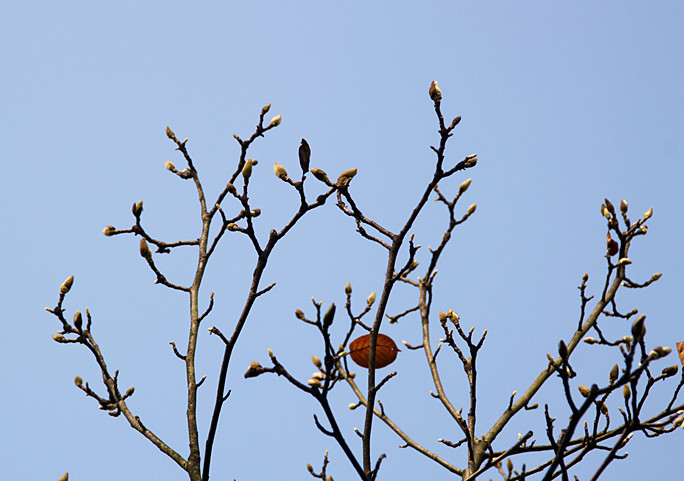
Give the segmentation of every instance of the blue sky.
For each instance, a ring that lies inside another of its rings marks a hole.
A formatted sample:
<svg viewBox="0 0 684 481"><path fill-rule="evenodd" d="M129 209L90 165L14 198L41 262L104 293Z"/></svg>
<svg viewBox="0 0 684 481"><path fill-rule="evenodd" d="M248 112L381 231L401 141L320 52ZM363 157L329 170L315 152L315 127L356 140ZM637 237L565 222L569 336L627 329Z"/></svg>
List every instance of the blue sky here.
<svg viewBox="0 0 684 481"><path fill-rule="evenodd" d="M427 90L431 80L440 80L445 116L464 116L447 150L450 162L476 152L480 163L448 188L455 189L466 176L474 178L463 204L478 203L477 213L458 230L439 271L435 308L457 310L464 325L489 331L480 366L482 431L496 418L513 390L522 391L538 373L560 338L569 339L579 314L578 284L585 271L590 275L589 293L598 295L605 269L605 224L598 210L604 197L627 200L635 217L653 206L649 234L632 243L630 277L642 281L659 271L664 277L647 290L623 292L618 299L624 311L636 308L646 315L650 347L680 341L684 263L677 253L682 237L682 68L681 3L624 2L445 2L418 3L242 2L25 2L6 6L0 23L2 178L2 315L6 328L2 343L2 431L6 479L56 479L67 470L74 479L183 479L183 473L121 419L112 420L72 385L77 374L99 387L99 374L84 349L56 344L49 338L59 326L42 308L55 304L60 283L71 273L77 278L66 305L70 312L88 306L95 317L94 332L123 385L136 385L131 406L159 435L184 452L184 369L168 347L171 340L183 345L187 302L182 296L153 284L154 277L139 256L137 238L101 236L103 226L130 227L132 201L145 200L144 222L156 236L171 240L196 237L199 224L195 192L163 169L163 161L182 162L163 132L167 124L185 139L210 197L220 192L240 153L232 135L250 135L262 106L270 102L284 121L250 153L259 160L252 194L263 210L261 233L279 224L296 206L296 195L270 173L274 160L294 171L300 139L305 136L312 148L312 165L333 173L358 167L352 190L369 215L393 229L402 224L430 174L437 127ZM312 401L277 378L242 379L243 371L253 359L266 364L268 347L302 380L313 370L309 357L322 351L314 333L293 317L297 307L311 312L311 298L343 304L343 286L350 280L360 306L370 292L380 290L385 269L381 250L355 235L353 223L331 204L307 217L277 249L263 281L279 285L261 300L235 354L228 382L233 392L224 412L215 452L212 479L306 479L306 462L319 466L325 450L330 450L330 474L340 480L354 477L340 450L313 426L312 413L320 413ZM460 464L463 455L437 445L436 438L457 439L457 431L430 396L425 362L418 352L402 352L394 365L399 374L380 394L386 409L420 441ZM216 291L216 307L208 322L228 332L248 285L253 253L243 238L231 237L217 254L205 280L203 296ZM678 468L682 431L661 439L632 441L628 460L613 464L609 478L634 480L654 473L672 478ZM381 479L414 479L418 470L433 479L447 479L447 473L419 456L397 448L401 440L377 423L374 453L387 452ZM199 399L204 433L222 351L220 342L205 334L200 340L199 374L209 376ZM584 345L575 360L583 384L603 382L616 358ZM446 214L432 205L416 228L417 242L434 246L441 237ZM350 440L363 422L361 412L345 410L354 394L341 385L333 397ZM164 272L183 283L190 275L195 254L185 251L163 259ZM467 401L464 378L455 357L447 388L457 406ZM420 342L416 319L383 329L397 341ZM534 412L501 436L502 445L532 426L542 439L541 412ZM560 407L558 380L534 400ZM629 325L613 319L610 331L626 334ZM653 394L654 409L667 395L661 391Z"/></svg>

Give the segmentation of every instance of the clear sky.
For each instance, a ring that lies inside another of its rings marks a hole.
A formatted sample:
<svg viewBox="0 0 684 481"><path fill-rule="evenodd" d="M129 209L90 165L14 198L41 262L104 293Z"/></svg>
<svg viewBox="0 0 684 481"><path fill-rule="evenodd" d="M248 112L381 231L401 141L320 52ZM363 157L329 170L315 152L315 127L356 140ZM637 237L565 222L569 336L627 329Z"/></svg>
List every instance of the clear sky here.
<svg viewBox="0 0 684 481"><path fill-rule="evenodd" d="M163 132L167 124L185 139L211 198L223 188L240 152L231 135L250 135L262 106L270 102L284 122L253 148L259 161L252 197L263 209L261 233L279 225L296 204L296 195L270 172L274 160L294 171L301 137L312 147L312 164L333 174L357 166L352 190L367 213L393 229L403 222L431 171L437 126L427 90L431 80L440 80L445 116L464 116L447 151L451 163L477 152L480 163L445 189L473 177L462 208L476 201L478 212L457 231L438 275L435 308L457 310L465 326L490 332L480 358L480 425L483 433L506 405L512 391L522 392L544 365L560 339L570 339L579 315L578 283L585 272L590 274L589 294L599 294L605 270L605 223L599 211L603 198L626 199L635 217L653 206L648 235L633 242L629 274L636 282L662 271L663 279L644 291L623 291L618 300L623 312L636 308L647 315L649 348L684 340L681 318L684 265L678 246L682 246L684 55L682 2L275 2L37 2L8 2L0 19L0 106L2 237L0 290L2 321L0 428L4 479L55 480L67 470L74 479L184 479L184 473L120 419L111 419L72 385L78 374L102 391L99 373L83 348L56 344L50 337L60 326L43 308L55 304L61 282L71 273L77 278L66 304L69 313L88 306L95 317L94 332L123 387L137 387L129 406L167 442L185 454L183 365L173 355L168 342L186 343L186 297L156 285L133 237L105 238L100 231L106 225L131 226L130 204L144 198L144 223L157 236L170 241L197 237L199 222L194 190L163 169L164 160L183 164ZM311 298L344 304L344 285L350 280L359 306L370 292L380 290L384 272L383 252L354 233L354 224L331 204L311 214L278 248L263 281L279 285L260 301L235 353L228 381L232 392L224 412L214 454L212 479L265 480L307 479L306 462L319 466L325 450L331 450L329 471L338 481L355 477L338 446L316 430L311 415L321 413L312 400L275 377L241 378L250 361L267 362L267 347L302 381L314 371L309 355L322 353L316 333L293 318L297 307L311 313ZM426 364L420 353L403 351L394 365L399 374L380 394L387 411L419 441L462 466L463 455L438 444L436 438L458 439L457 429L429 394ZM231 236L213 260L201 295L216 291L216 307L206 323L229 332L248 285L253 252L243 238ZM684 438L680 432L647 442L639 435L628 447L629 459L615 463L606 479L637 479L677 477ZM448 473L419 455L397 448L401 441L377 421L374 454L387 453L380 479L448 479ZM197 374L209 376L200 393L201 430L205 434L223 346L203 330ZM578 384L604 383L616 356L583 344L577 354ZM362 412L346 410L354 394L341 384L332 397L351 443L357 440L351 428L363 426ZM441 237L446 214L433 205L416 230L418 244L435 245ZM450 394L458 407L467 401L465 380L456 357L442 357ZM162 259L168 277L187 284L195 255L187 251ZM499 450L531 426L543 440L542 411L533 411L501 436ZM420 325L411 318L382 330L399 341L419 343ZM558 379L534 399L558 407L559 424L564 417ZM620 336L630 330L627 322L613 319L610 330ZM654 392L654 409L664 402L666 391ZM409 300L396 298L390 310L403 308ZM672 355L661 367L678 362ZM612 423L620 420L613 405Z"/></svg>

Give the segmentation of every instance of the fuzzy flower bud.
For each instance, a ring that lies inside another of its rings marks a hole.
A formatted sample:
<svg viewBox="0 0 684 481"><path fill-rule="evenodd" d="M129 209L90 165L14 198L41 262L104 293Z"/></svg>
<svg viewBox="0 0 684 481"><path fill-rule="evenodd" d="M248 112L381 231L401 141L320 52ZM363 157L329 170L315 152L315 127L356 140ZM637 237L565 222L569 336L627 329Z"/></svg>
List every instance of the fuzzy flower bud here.
<svg viewBox="0 0 684 481"><path fill-rule="evenodd" d="M312 387L319 388L321 387L321 381L315 378L312 378L308 380L307 384Z"/></svg>
<svg viewBox="0 0 684 481"><path fill-rule="evenodd" d="M440 101L442 98L442 94L437 81L433 81L430 86L429 88L429 92L430 98L434 101Z"/></svg>
<svg viewBox="0 0 684 481"><path fill-rule="evenodd" d="M345 294L350 295L352 292L352 287L349 281L345 286Z"/></svg>
<svg viewBox="0 0 684 481"><path fill-rule="evenodd" d="M166 129L166 134L169 139L175 140L176 138L176 137L173 131L167 126Z"/></svg>
<svg viewBox="0 0 684 481"><path fill-rule="evenodd" d="M113 236L116 229L114 226L110 225L107 225L102 231L103 235L108 236Z"/></svg>
<svg viewBox="0 0 684 481"><path fill-rule="evenodd" d="M474 203L468 207L468 212L467 210L468 215L471 215L476 211L477 205Z"/></svg>
<svg viewBox="0 0 684 481"><path fill-rule="evenodd" d="M143 210L143 201L141 200L136 203L133 204L132 208L132 212L135 217L139 217L141 214Z"/></svg>
<svg viewBox="0 0 684 481"><path fill-rule="evenodd" d="M321 359L314 355L312 355L311 358L314 365L318 368L322 368L322 364Z"/></svg>
<svg viewBox="0 0 684 481"><path fill-rule="evenodd" d="M625 384L623 388L623 397L626 401L627 400L630 398L631 394L631 390L628 384Z"/></svg>
<svg viewBox="0 0 684 481"><path fill-rule="evenodd" d="M80 388L83 384L83 380L80 376L76 376L74 380L75 385Z"/></svg>
<svg viewBox="0 0 684 481"><path fill-rule="evenodd" d="M243 167L242 172L244 179L248 179L251 175L252 171L253 160L248 158Z"/></svg>
<svg viewBox="0 0 684 481"><path fill-rule="evenodd" d="M152 254L150 249L145 239L143 237L140 241L139 251L140 249L140 255L148 261L152 259Z"/></svg>
<svg viewBox="0 0 684 481"><path fill-rule="evenodd" d="M654 282L658 280L662 277L662 273L656 273L651 276L650 282Z"/></svg>
<svg viewBox="0 0 684 481"><path fill-rule="evenodd" d="M247 378L255 377L263 373L264 369L258 362L252 361L247 371L245 372L244 377Z"/></svg>
<svg viewBox="0 0 684 481"><path fill-rule="evenodd" d="M644 221L652 217L653 213L653 209L651 207L649 210L645 212L643 217L644 219Z"/></svg>
<svg viewBox="0 0 684 481"><path fill-rule="evenodd" d="M611 370L610 374L609 375L609 381L611 385L617 380L619 373L619 368L617 364L615 364Z"/></svg>
<svg viewBox="0 0 684 481"><path fill-rule="evenodd" d="M68 293L72 286L74 281L74 275L70 276L64 281L60 287L60 294L64 294Z"/></svg>
<svg viewBox="0 0 684 481"><path fill-rule="evenodd" d="M625 200L621 200L620 207L622 214L626 214L628 210L628 204Z"/></svg>
<svg viewBox="0 0 684 481"><path fill-rule="evenodd" d="M263 115L267 113L270 109L271 107L271 103L269 103L262 108L261 113Z"/></svg>
<svg viewBox="0 0 684 481"><path fill-rule="evenodd" d="M279 114L272 118L272 119L270 123L271 126L275 127L279 125L281 123L282 119L281 115Z"/></svg>
<svg viewBox="0 0 684 481"><path fill-rule="evenodd" d="M467 191L473 179L469 178L466 180L460 185L459 190L459 194L462 194Z"/></svg>
<svg viewBox="0 0 684 481"><path fill-rule="evenodd" d="M65 343L66 342L66 338L64 338L64 336L58 334L54 334L53 336L52 334L52 339L57 342L61 343Z"/></svg>
<svg viewBox="0 0 684 481"><path fill-rule="evenodd" d="M274 167L274 172L277 177L281 179L285 180L288 176L286 169L283 167L277 162L275 162Z"/></svg>
<svg viewBox="0 0 684 481"><path fill-rule="evenodd" d="M165 168L171 172L176 173L177 171L175 165L170 161L165 161L164 164Z"/></svg>
<svg viewBox="0 0 684 481"><path fill-rule="evenodd" d="M80 311L76 311L74 315L73 322L77 330L81 331L82 329L82 315Z"/></svg>
<svg viewBox="0 0 684 481"><path fill-rule="evenodd" d="M591 392L589 388L583 385L578 386L578 388L581 395L586 398L587 397L589 396L590 392Z"/></svg>
<svg viewBox="0 0 684 481"><path fill-rule="evenodd" d="M628 265L632 263L632 261L628 258L621 258L618 262L618 266Z"/></svg>
<svg viewBox="0 0 684 481"><path fill-rule="evenodd" d="M667 367L662 370L662 375L665 377L669 377L674 375L677 374L678 370L678 366L676 365L672 365L674 366Z"/></svg>
<svg viewBox="0 0 684 481"><path fill-rule="evenodd" d="M341 187L348 185L349 183L352 179L357 173L357 168L353 168L343 172L339 177L337 181L337 185Z"/></svg>
<svg viewBox="0 0 684 481"><path fill-rule="evenodd" d="M327 175L323 170L317 168L313 168L309 170L318 180L328 184L329 180L329 179Z"/></svg>
<svg viewBox="0 0 684 481"><path fill-rule="evenodd" d="M367 299L367 303L368 307L371 307L375 301L376 299L376 292L372 292L368 297Z"/></svg>

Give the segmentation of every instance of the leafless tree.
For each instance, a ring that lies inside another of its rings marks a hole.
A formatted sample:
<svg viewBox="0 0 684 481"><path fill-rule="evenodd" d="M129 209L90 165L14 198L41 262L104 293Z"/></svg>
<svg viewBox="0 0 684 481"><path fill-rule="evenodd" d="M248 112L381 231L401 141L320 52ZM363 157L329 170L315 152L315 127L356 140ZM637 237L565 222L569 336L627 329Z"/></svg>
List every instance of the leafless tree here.
<svg viewBox="0 0 684 481"><path fill-rule="evenodd" d="M488 332L474 338L474 328L466 332L457 313L451 309L435 313L433 294L438 264L457 227L476 212L476 203L464 209L460 204L472 181L463 180L455 190L448 182L477 164L477 155L470 155L453 164L447 160L446 147L461 118L446 122L441 110L442 93L434 81L429 90L438 123L439 144L431 147L435 155L433 174L399 231L393 231L364 214L365 209L354 200L351 185L357 169L346 170L333 182L320 168L310 168L311 149L304 139L299 148L301 175L296 181L276 162L273 173L297 192L300 207L265 239L260 239L253 228L260 212L250 199L249 181L257 161L248 158L249 146L281 123L279 114L267 124L263 123L271 104L262 109L255 131L246 140L234 135L242 151L225 188L211 204L206 200L202 182L186 147L187 138L181 142L169 128L166 133L188 165L180 171L169 161L165 167L181 179L193 181L201 208L202 230L197 239L168 242L155 238L142 226L143 201L133 204L134 225L126 230L107 225L103 231L106 236L130 234L140 237L140 253L156 276L156 282L190 297L188 342L184 354L171 342L174 354L185 363L187 382L187 429L190 451L184 456L161 439L127 405L134 388L122 392L118 382L118 371L111 372L92 332L93 319L89 311L75 313L70 323L62 306L74 280L73 275L62 284L57 305L49 310L61 323L61 330L52 337L57 343L85 345L101 370L105 387L100 394L79 376L74 384L112 417L124 416L130 425L180 466L192 481L209 480L213 444L224 404L228 396L227 375L232 353L256 301L275 285L261 286L262 274L278 242L308 213L335 195L339 210L354 221L358 233L387 255L383 291L369 295L361 309L353 307L354 294L350 282L345 287L344 315L338 313L334 303L324 310L322 301L295 313L295 317L320 333L322 358L311 356L317 370L308 381L296 379L270 349L268 367L253 361L244 376L250 378L270 373L281 376L297 389L311 396L321 407L325 420L313 417L319 430L336 441L362 481L376 480L385 454L373 457L371 450L374 417L389 427L409 447L463 480L472 480L498 471L504 480L569 478L574 467L591 454L603 457L592 479L598 479L612 461L625 457L622 450L636 432L651 438L672 432L684 422L683 405L676 402L684 381L682 374L677 385L667 388L672 394L666 404L647 411L644 404L656 385L679 374L678 365L663 368L659 375L652 364L670 353L670 347L647 348L645 318L635 310L621 312L615 297L620 289L643 289L660 278L660 273L641 283L628 277L630 242L647 234L647 221L653 214L652 208L635 220L629 217L627 201L621 201L618 212L607 198L601 208L607 227L606 276L597 286L597 295L591 296L588 274L580 282L580 318L558 345L558 355L550 355L532 384L512 393L497 421L483 429L478 425L478 356ZM199 328L213 309L213 293L201 314L199 293L208 261L227 233L247 236L256 254L250 288L231 335L226 337L216 326L208 329L226 345L216 385L216 396L207 436L202 451L197 420L197 389L206 379L197 380L195 361ZM396 346L378 342L383 322L396 323L409 318L419 319L421 345L405 345L407 349L423 351L434 390L431 395L440 403L462 433L458 440L439 439L441 443L454 449L448 460L416 441L393 420L377 397L379 390L396 376L396 371L379 379L377 369L396 357ZM517 414L540 408L534 397L547 382L553 382L564 393L564 406L543 405L539 415L546 428L544 433L527 432L511 445L502 445L498 438ZM571 363L573 353L581 341L613 352L617 362L604 381L573 387L577 376ZM449 214L439 245L424 252L411 232L433 195ZM155 262L155 257L182 247L195 247L199 252L195 275L188 284L178 284L167 279ZM444 347L443 357L453 355L461 362L468 383L469 401L466 414L447 397L440 374L444 365L436 360ZM351 435L338 421L339 408L328 400L331 389L346 384L358 400L348 408L365 410L364 428ZM406 285L416 293L410 308L397 313L388 312L388 304L398 285ZM630 331L615 339L603 333L599 322L607 317L635 320ZM367 368L365 382L359 384L350 367L350 356ZM308 465L312 477L330 481L327 453L319 471ZM314 199L305 191L309 171L318 180L313 188L321 192ZM330 329L334 322L349 325L342 339L334 339ZM622 395L616 423L606 401ZM357 453L348 440L349 435L362 437L362 453ZM368 335L367 345L360 347L351 340L360 332ZM435 343L430 337L436 327L443 336ZM570 413L558 426L556 413ZM684 363L684 345L677 345Z"/></svg>

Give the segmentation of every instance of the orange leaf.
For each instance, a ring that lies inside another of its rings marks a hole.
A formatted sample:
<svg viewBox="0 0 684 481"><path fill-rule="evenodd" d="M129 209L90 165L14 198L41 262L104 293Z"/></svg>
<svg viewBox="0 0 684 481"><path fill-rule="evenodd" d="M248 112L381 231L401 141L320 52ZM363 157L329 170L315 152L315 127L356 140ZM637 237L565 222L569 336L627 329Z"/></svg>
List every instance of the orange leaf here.
<svg viewBox="0 0 684 481"><path fill-rule="evenodd" d="M389 337L383 334L378 334L376 349L375 364L375 368L382 368L392 363L395 359L399 350L393 340ZM361 367L368 368L369 360L370 333L356 339L350 343L349 348L350 355L353 361Z"/></svg>

